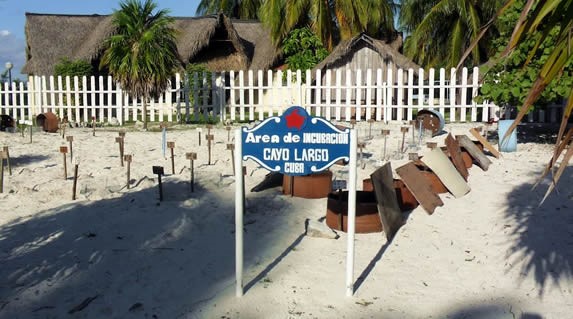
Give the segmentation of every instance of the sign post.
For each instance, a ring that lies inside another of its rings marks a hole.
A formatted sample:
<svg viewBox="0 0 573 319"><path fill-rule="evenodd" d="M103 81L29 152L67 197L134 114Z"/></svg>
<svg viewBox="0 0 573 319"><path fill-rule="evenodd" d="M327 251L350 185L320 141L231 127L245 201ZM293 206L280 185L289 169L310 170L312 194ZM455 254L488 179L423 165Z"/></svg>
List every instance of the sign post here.
<svg viewBox="0 0 573 319"><path fill-rule="evenodd" d="M305 109L299 106L294 106L287 109L281 117L269 117L252 129L244 128L238 129L235 133L235 142L234 157L235 167L242 167L242 161L250 158L269 171L282 173L294 176L308 175L322 171L341 160L349 161L348 202L348 227L346 289L347 296L352 296L354 292L354 241L356 206L357 154L357 137L354 129L341 130L325 119L310 116ZM241 170L235 169L236 195L235 202L236 270L236 297L243 296L243 237L244 191L242 187L244 180Z"/></svg>

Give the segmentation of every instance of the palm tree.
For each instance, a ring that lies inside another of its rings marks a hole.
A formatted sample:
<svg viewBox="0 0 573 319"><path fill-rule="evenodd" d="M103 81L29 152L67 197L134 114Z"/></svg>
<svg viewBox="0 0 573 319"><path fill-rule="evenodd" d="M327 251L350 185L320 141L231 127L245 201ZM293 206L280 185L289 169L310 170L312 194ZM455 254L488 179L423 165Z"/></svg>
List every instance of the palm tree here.
<svg viewBox="0 0 573 319"><path fill-rule="evenodd" d="M479 35L484 24L492 18L501 4L501 0L403 0L400 15L401 26L405 32L411 34L407 37L404 47L405 54L427 68L434 67L455 67L464 52ZM487 45L489 42L487 38L496 35L495 28L490 28L485 39L474 46L471 52L471 64L477 65L487 60L492 51Z"/></svg>
<svg viewBox="0 0 573 319"><path fill-rule="evenodd" d="M105 43L106 47L99 68L107 68L109 72L120 84L122 88L135 98L141 98L142 104L143 129L147 129L147 100L153 97L157 97L166 90L169 81L173 73L180 64L176 46L176 31L173 27L173 18L169 17L167 9L156 11L157 5L150 0L145 0L144 4L137 0L128 0L120 3L120 10L115 11L113 15L113 23L116 29L116 33L108 38Z"/></svg>
<svg viewBox="0 0 573 319"><path fill-rule="evenodd" d="M273 40L277 45L282 42L289 32L297 28L308 26L314 33L318 35L324 45L330 50L338 39L346 40L362 32L376 37L394 30L393 25L393 18L396 4L391 0L265 0L262 5L260 11L260 20L270 29Z"/></svg>
<svg viewBox="0 0 573 319"><path fill-rule="evenodd" d="M198 15L216 14L221 12L231 18L248 19L258 19L257 15L260 7L263 0L201 0L197 8L196 13Z"/></svg>

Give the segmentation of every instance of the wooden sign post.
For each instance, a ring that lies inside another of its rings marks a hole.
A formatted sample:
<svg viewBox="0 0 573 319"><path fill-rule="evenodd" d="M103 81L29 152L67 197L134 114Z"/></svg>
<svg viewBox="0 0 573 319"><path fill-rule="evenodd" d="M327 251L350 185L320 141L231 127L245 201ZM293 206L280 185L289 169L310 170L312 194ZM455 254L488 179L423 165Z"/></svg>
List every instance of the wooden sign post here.
<svg viewBox="0 0 573 319"><path fill-rule="evenodd" d="M230 140L230 134L232 127L228 125L227 124L226 129L228 134L227 137L227 142L231 141Z"/></svg>
<svg viewBox="0 0 573 319"><path fill-rule="evenodd" d="M124 155L124 160L127 164L127 185L126 183L127 189L130 189L130 164L132 161L132 155Z"/></svg>
<svg viewBox="0 0 573 319"><path fill-rule="evenodd" d="M175 143L173 142L167 142L167 146L170 150L171 160L172 172L173 176L175 174L174 159L174 151Z"/></svg>
<svg viewBox="0 0 573 319"><path fill-rule="evenodd" d="M190 159L190 188L191 192L194 192L194 160L198 159L197 158L197 154L194 152L189 152L191 153L186 153L186 157L189 161Z"/></svg>
<svg viewBox="0 0 573 319"><path fill-rule="evenodd" d="M94 116L92 116L92 136L95 136L96 121L96 117Z"/></svg>
<svg viewBox="0 0 573 319"><path fill-rule="evenodd" d="M198 146L201 146L201 137L202 129L200 128L195 129L197 130L198 134Z"/></svg>
<svg viewBox="0 0 573 319"><path fill-rule="evenodd" d="M399 152L401 153L405 152L404 146L405 140L405 136L408 131L409 131L409 127L405 126L401 127L402 136L401 145Z"/></svg>
<svg viewBox="0 0 573 319"><path fill-rule="evenodd" d="M32 144L33 127L32 125L27 126L29 127L29 132L30 144Z"/></svg>
<svg viewBox="0 0 573 319"><path fill-rule="evenodd" d="M64 118L62 121L60 126L62 130L62 139L66 138L65 137L66 128L67 124L67 118Z"/></svg>
<svg viewBox="0 0 573 319"><path fill-rule="evenodd" d="M211 130L213 127L213 125L212 124L208 124L206 125L207 131L207 135L211 135Z"/></svg>
<svg viewBox="0 0 573 319"><path fill-rule="evenodd" d="M60 146L60 153L64 154L63 155L64 173L64 179L67 179L67 165L66 154L68 151L67 146Z"/></svg>
<svg viewBox="0 0 573 319"><path fill-rule="evenodd" d="M386 158L387 143L387 139L390 133L390 130L388 129L382 129L382 134L384 138L383 156L383 160L387 159Z"/></svg>
<svg viewBox="0 0 573 319"><path fill-rule="evenodd" d="M369 133L368 138L371 139L372 139L372 125L374 121L374 119L368 119L367 121L369 124Z"/></svg>
<svg viewBox="0 0 573 319"><path fill-rule="evenodd" d="M162 183L161 176L164 174L164 170L162 166L152 166L153 174L157 174L158 176L158 180L159 196L159 200L161 201L163 200L163 196Z"/></svg>
<svg viewBox="0 0 573 319"><path fill-rule="evenodd" d="M208 165L211 165L211 146L212 142L214 139L214 135L209 134L205 136L208 143Z"/></svg>
<svg viewBox="0 0 573 319"><path fill-rule="evenodd" d="M362 169L366 168L365 167L365 164L363 160L363 148L365 148L366 144L363 142L359 142L357 143L357 147L359 150L359 161L361 164Z"/></svg>
<svg viewBox="0 0 573 319"><path fill-rule="evenodd" d="M3 188L4 170L4 159L6 156L5 151L0 151L0 193L3 193Z"/></svg>
<svg viewBox="0 0 573 319"><path fill-rule="evenodd" d="M411 141L412 146L415 146L416 142L415 144L415 130L417 121L416 120L412 120L409 122L412 127L412 143Z"/></svg>
<svg viewBox="0 0 573 319"><path fill-rule="evenodd" d="M8 146L4 146L3 148L3 152L4 154L2 158L2 162L4 158L6 159L8 171L9 171L9 174L11 177L12 173L10 161L9 149Z"/></svg>
<svg viewBox="0 0 573 319"><path fill-rule="evenodd" d="M72 200L75 200L76 198L76 194L78 175L78 171L79 165L77 161L76 160L74 167L74 174L73 185L72 196Z"/></svg>
<svg viewBox="0 0 573 319"><path fill-rule="evenodd" d="M71 162L73 159L73 136L67 136L66 139L69 143L70 157Z"/></svg>
<svg viewBox="0 0 573 319"><path fill-rule="evenodd" d="M354 128L356 124L356 120L355 119L351 119L350 122L352 130L353 128L354 130Z"/></svg>
<svg viewBox="0 0 573 319"><path fill-rule="evenodd" d="M234 153L235 145L233 144L227 144L227 150L230 150L231 152L231 159L233 171L233 175L235 175L235 168Z"/></svg>
<svg viewBox="0 0 573 319"><path fill-rule="evenodd" d="M120 136L115 138L116 143L118 143L119 147L120 159L121 167L125 166L124 165L123 156L123 144L124 138Z"/></svg>

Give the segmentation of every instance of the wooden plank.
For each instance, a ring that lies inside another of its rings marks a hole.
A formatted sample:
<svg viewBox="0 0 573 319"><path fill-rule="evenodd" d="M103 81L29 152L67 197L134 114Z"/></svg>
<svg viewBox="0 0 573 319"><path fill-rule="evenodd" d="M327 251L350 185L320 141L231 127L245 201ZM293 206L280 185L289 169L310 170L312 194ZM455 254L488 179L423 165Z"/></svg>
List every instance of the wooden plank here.
<svg viewBox="0 0 573 319"><path fill-rule="evenodd" d="M401 176L403 182L413 195L426 211L428 214L432 214L437 206L443 206L443 202L437 194L433 192L431 186L424 177L420 171L413 162L410 162L396 169L396 173Z"/></svg>
<svg viewBox="0 0 573 319"><path fill-rule="evenodd" d="M422 160L439 178L449 191L457 198L462 197L470 191L470 187L463 178L452 163L441 149L436 148L425 154Z"/></svg>
<svg viewBox="0 0 573 319"><path fill-rule="evenodd" d="M482 169L482 170L487 171L489 166L491 162L485 155L478 147L478 146L465 135L456 135L456 139L461 147L462 147L475 159L477 163Z"/></svg>
<svg viewBox="0 0 573 319"><path fill-rule="evenodd" d="M500 155L500 154L491 143L490 143L474 128L472 128L468 131L480 142L481 142L484 147L489 151L490 151L495 158L499 159Z"/></svg>
<svg viewBox="0 0 573 319"><path fill-rule="evenodd" d="M463 160L460 147L458 142L452 137L451 133L449 133L445 140L446 147L452 162L465 181L467 181L469 174L466 166Z"/></svg>
<svg viewBox="0 0 573 319"><path fill-rule="evenodd" d="M398 202L394 185L391 165L389 161L370 175L377 203L378 210L382 224L387 240L391 241L399 229L404 223L402 214Z"/></svg>

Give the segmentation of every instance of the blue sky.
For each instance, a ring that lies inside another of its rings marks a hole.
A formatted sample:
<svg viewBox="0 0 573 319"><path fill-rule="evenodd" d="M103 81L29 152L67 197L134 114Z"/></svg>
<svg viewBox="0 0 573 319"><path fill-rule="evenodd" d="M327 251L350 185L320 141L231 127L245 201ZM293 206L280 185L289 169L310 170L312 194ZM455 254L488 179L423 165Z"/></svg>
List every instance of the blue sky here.
<svg viewBox="0 0 573 319"><path fill-rule="evenodd" d="M25 60L25 12L36 13L75 14L111 14L114 10L119 8L120 0L0 0L0 73L5 70L5 63L9 61L13 63L12 77L22 79L26 78L20 74L20 69L24 66ZM168 9L171 16L194 16L199 0L155 0L159 9Z"/></svg>

